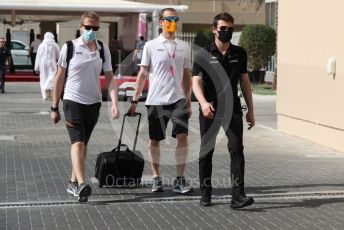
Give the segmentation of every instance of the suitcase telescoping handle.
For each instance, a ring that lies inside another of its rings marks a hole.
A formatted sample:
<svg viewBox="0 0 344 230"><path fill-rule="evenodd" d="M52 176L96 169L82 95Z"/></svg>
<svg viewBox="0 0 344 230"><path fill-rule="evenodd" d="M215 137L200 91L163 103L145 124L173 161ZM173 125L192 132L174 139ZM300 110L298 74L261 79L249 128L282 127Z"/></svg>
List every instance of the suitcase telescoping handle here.
<svg viewBox="0 0 344 230"><path fill-rule="evenodd" d="M134 116L139 116L138 121L135 137L134 142L133 148L133 152L135 151L138 137L140 122L141 122L141 118L142 114L140 113L135 113ZM124 115L121 129L119 141L117 149L119 150L117 151L119 151L122 144L122 138L124 126L126 117L131 115L129 115L128 113Z"/></svg>

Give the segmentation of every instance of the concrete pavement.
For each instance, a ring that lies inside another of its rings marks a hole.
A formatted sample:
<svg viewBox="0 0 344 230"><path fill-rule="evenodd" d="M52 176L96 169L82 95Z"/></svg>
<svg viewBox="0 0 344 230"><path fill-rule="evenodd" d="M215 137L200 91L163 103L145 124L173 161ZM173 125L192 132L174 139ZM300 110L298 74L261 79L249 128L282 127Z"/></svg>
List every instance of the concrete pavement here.
<svg viewBox="0 0 344 230"><path fill-rule="evenodd" d="M276 130L275 98L271 96L254 96L257 123L255 128L244 133L246 168L245 184L248 195L254 196L256 201L254 205L238 211L229 209L230 197L229 156L226 152L226 142L220 133L213 161L214 205L210 207L199 207L198 170L197 160L199 143L197 104L193 104L193 115L190 121L190 152L187 169L187 175L196 190L193 194L186 196L175 195L172 191L172 183L175 175L174 156L175 139L169 138L162 144L161 172L164 178L165 192L156 194L150 193L150 165L146 160L142 187L133 189L127 188L98 188L94 175L95 160L98 153L111 150L117 143L121 121L111 121L108 112L108 102L103 102L100 119L90 141L87 165L87 174L94 193L87 204L81 204L65 192L71 168L68 135L62 122L55 126L50 123L49 114L50 103L41 100L38 83L17 83L8 82L6 86L6 93L0 96L0 229L232 229L343 229L344 219L344 153L333 150L302 139L281 133ZM144 116L137 148L147 157L148 132L144 106L141 102L138 110L143 112ZM135 124L133 120L128 125L123 142L130 144ZM123 102L119 105L124 113L129 105Z"/></svg>

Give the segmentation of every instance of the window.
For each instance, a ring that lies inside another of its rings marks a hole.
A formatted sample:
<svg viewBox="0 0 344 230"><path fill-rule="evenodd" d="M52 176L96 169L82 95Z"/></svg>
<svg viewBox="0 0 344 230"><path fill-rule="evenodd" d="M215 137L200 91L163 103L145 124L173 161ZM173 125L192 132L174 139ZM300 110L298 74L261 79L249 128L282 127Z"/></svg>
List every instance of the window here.
<svg viewBox="0 0 344 230"><path fill-rule="evenodd" d="M276 29L276 2L270 1L271 2L266 2L266 24L270 26L275 29Z"/></svg>
<svg viewBox="0 0 344 230"><path fill-rule="evenodd" d="M25 50L25 46L22 44L15 42L11 42L12 46L12 49L17 50Z"/></svg>

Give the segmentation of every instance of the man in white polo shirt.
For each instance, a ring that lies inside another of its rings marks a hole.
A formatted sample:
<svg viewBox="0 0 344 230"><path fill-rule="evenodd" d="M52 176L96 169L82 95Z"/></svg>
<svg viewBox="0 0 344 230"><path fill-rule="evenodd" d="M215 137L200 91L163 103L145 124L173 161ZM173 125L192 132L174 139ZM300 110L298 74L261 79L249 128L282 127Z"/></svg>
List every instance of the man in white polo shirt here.
<svg viewBox="0 0 344 230"><path fill-rule="evenodd" d="M100 49L102 48L96 40L96 32L99 28L99 16L93 12L85 12L81 17L80 31L82 35L77 39L73 40L73 55L67 69L67 45L65 44L61 50L56 77L51 117L53 123L56 124L61 119L58 107L61 95L64 88L63 101L63 108L65 116L66 125L71 141L71 149L72 171L69 184L67 188L67 192L75 196L79 196L79 202L86 202L91 194L91 187L85 183L85 163L87 151L87 145L93 130L97 122L101 105L101 95L99 77L103 67L112 102L112 106L111 110L113 119L119 117L117 94L115 86L111 81L113 80L113 75L109 48L104 43L104 64L100 56Z"/></svg>
<svg viewBox="0 0 344 230"><path fill-rule="evenodd" d="M132 115L135 115L136 106L144 85L144 79L149 76L149 89L146 104L148 115L150 140L149 145L149 156L151 163L153 178L152 192L163 191L163 181L160 175L159 165L160 153L160 141L165 139L167 122L171 119L173 125L172 136L177 139L177 145L175 154L177 169L177 177L174 183L174 187L173 191L179 193L187 193L192 191L192 187L188 185L184 175L188 149L187 134L188 136L188 120L191 115L191 85L190 70L191 66L190 57L190 48L187 43L177 39L175 35L177 24L179 18L174 8L165 8L160 13L160 24L162 27L162 32L159 37L150 41L145 44L142 56L141 68L137 78L135 93L128 112Z"/></svg>

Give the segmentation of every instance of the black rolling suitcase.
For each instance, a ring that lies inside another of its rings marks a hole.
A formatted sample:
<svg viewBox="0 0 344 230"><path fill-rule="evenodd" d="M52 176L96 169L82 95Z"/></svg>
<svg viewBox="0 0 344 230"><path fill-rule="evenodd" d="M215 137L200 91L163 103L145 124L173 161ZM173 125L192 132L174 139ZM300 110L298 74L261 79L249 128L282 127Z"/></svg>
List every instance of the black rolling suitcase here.
<svg viewBox="0 0 344 230"><path fill-rule="evenodd" d="M141 118L141 114L137 113L138 117L139 115L138 122L134 143L133 150L130 150L128 146L122 143L122 136L126 117L129 115L125 114L124 116L120 136L118 146L110 152L104 152L99 154L97 158L95 169L95 176L99 182L99 187L105 186L109 187L118 186L132 187L140 185L143 170L144 166L144 160L142 156L141 152L135 150L136 146Z"/></svg>

